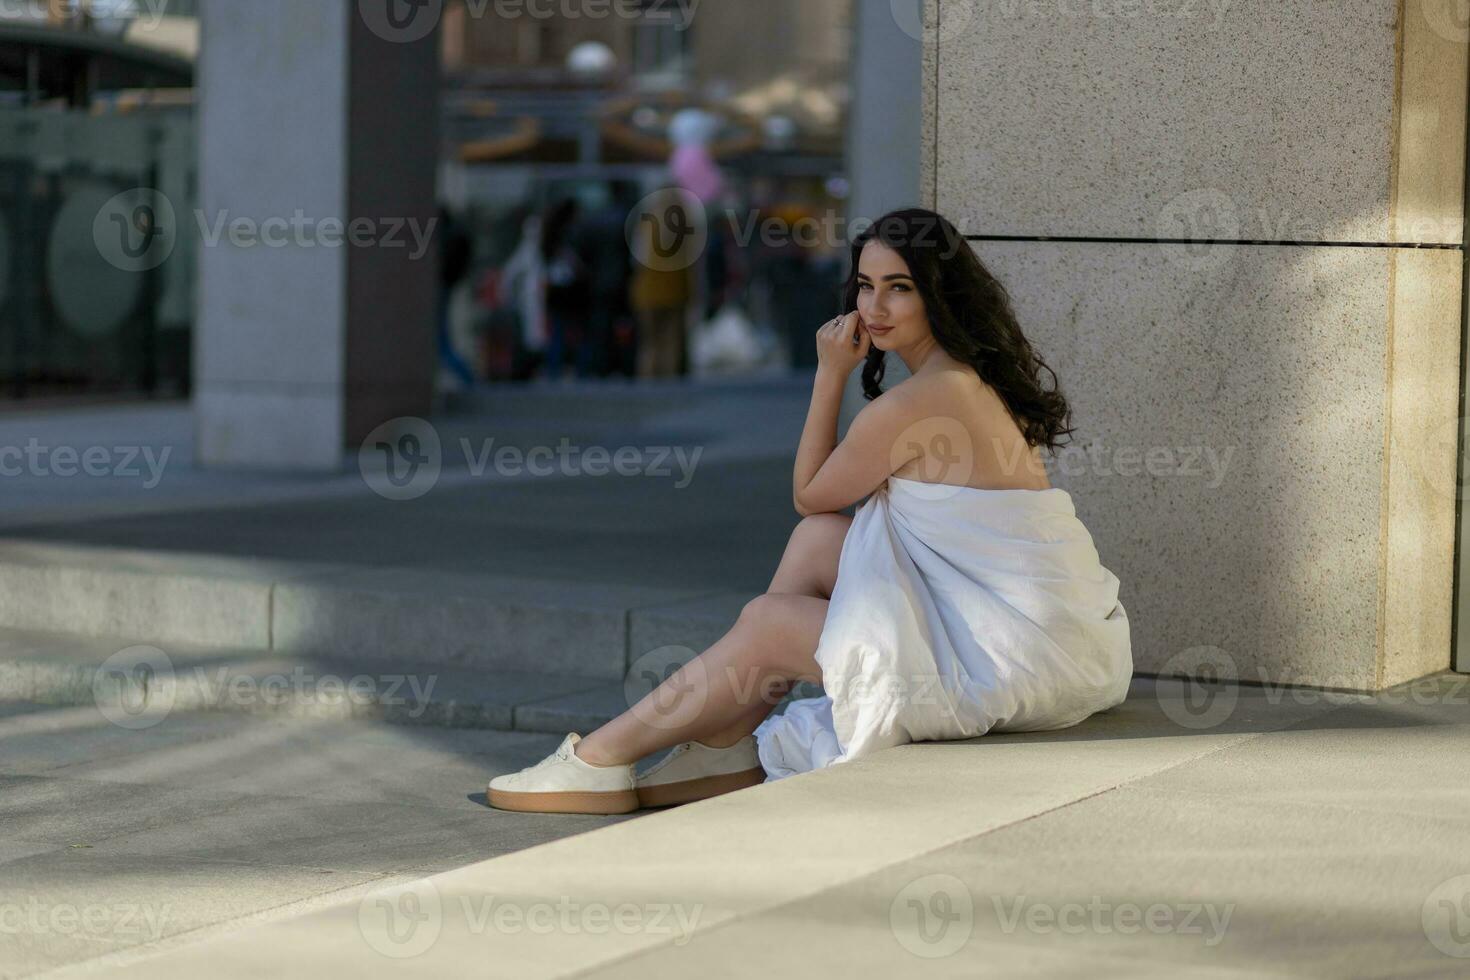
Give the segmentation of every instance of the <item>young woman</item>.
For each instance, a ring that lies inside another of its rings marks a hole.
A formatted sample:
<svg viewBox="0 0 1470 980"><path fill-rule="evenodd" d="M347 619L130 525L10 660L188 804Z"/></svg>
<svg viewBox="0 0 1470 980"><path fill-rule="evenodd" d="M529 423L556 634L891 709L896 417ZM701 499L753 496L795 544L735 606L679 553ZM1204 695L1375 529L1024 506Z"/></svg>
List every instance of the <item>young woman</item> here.
<svg viewBox="0 0 1470 980"><path fill-rule="evenodd" d="M931 211L912 209L887 214L853 243L845 310L816 333L819 367L794 466L793 502L801 517L766 593L748 602L730 632L627 711L584 738L573 732L542 763L489 782L488 802L499 809L610 814L698 799L843 761L906 742L967 738L991 732L1065 728L1124 700L1133 670L1128 625L1115 577L1103 565L1065 490L1051 487L1040 454L1069 432L1069 409L1054 374L1022 335L1007 294L951 223ZM839 445L835 433L845 381L860 364L866 404ZM793 701L780 716L771 712L797 680L822 683L824 696ZM912 376L885 391L880 386L889 353L904 361ZM674 750L641 777L634 763L671 744ZM1040 371L1051 372L1053 387L1042 387ZM862 501L853 518L840 511Z"/></svg>

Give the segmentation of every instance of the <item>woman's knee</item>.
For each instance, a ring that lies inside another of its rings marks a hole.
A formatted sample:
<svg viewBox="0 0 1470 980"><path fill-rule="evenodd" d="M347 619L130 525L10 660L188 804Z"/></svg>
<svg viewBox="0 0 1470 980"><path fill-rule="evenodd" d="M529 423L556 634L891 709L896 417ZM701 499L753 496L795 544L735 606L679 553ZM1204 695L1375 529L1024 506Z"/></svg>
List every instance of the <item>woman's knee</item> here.
<svg viewBox="0 0 1470 980"><path fill-rule="evenodd" d="M744 659L749 663L788 676L795 660L804 666L818 642L825 617L826 601L812 597L770 592L753 597L743 608L735 627L746 635L747 644Z"/></svg>
<svg viewBox="0 0 1470 980"><path fill-rule="evenodd" d="M744 605L738 617L736 625L748 631L761 629L769 626L776 611L777 604L771 599L772 593L765 593L754 597Z"/></svg>

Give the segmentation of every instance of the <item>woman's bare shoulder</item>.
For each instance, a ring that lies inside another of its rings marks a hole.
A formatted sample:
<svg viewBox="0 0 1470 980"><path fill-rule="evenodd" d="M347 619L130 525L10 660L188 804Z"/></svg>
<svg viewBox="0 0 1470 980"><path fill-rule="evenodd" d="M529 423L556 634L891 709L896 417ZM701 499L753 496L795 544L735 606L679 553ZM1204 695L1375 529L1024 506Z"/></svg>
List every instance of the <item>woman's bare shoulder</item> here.
<svg viewBox="0 0 1470 980"><path fill-rule="evenodd" d="M911 376L894 386L892 390L904 389L906 397L933 410L941 410L946 407L959 411L973 408L978 397L988 402L998 397L990 386L984 382L972 368L961 366Z"/></svg>

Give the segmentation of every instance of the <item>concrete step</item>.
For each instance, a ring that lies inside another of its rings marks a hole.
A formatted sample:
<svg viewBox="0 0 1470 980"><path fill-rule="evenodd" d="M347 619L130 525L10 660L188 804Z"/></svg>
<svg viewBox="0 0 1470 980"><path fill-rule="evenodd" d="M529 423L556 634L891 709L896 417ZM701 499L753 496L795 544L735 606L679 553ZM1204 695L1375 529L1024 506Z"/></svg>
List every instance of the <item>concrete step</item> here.
<svg viewBox="0 0 1470 980"><path fill-rule="evenodd" d="M711 645L731 627L749 593L543 579L503 574L475 575L417 567L383 567L205 555L25 541L0 542L0 628L60 632L97 637L125 636L156 644L269 651L281 655L342 661L410 662L443 668L573 675L619 683L643 657L683 647L686 660Z"/></svg>
<svg viewBox="0 0 1470 980"><path fill-rule="evenodd" d="M621 713L650 690L662 673L641 671L624 680L517 670L460 668L403 659L315 657L260 650L153 643L114 636L85 636L45 631L0 629L0 704L21 702L60 706L94 706L106 719L124 728L149 728L175 713L221 711L258 715L382 721L386 723L563 734L571 730L586 734ZM779 713L793 698L820 695L821 688L802 684L776 709Z"/></svg>

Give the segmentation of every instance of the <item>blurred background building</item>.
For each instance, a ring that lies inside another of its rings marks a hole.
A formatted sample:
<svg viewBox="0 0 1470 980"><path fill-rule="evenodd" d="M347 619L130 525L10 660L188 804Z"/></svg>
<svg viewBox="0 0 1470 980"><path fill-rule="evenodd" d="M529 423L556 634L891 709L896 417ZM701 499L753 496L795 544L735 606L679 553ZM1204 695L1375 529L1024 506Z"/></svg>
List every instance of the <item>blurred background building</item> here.
<svg viewBox="0 0 1470 980"><path fill-rule="evenodd" d="M154 188L182 205L193 193L195 146L192 90L197 33L194 0L161 0L144 19L135 4L97 0L89 5L53 1L0 4L0 325L0 400L188 395L190 379L190 333L194 318L194 238L183 236L171 261L145 269L118 268L94 245L93 227L102 203L138 186Z"/></svg>
<svg viewBox="0 0 1470 980"><path fill-rule="evenodd" d="M328 136L306 106L354 96L366 83L350 78L354 58L376 57L386 78L403 48L435 49L434 127L416 105L406 113L416 127L384 141L432 149L436 299L421 316L432 330L429 370L436 393L535 380L780 372L814 365L813 331L835 311L855 181L850 140L859 13L852 0L703 0L693 3L635 0L585 4L451 0L429 6L433 30L409 43L377 36L356 2L329 5L345 50L339 93L324 74L281 65L273 77L242 53L263 42L331 54L300 16L255 4L248 18L207 0L20 0L0 7L0 316L0 397L4 402L189 397L222 359L241 364L233 343L213 348L199 338L252 331L251 317L211 320L249 259L200 254L213 220L241 210L238 138L258 144ZM687 187L696 182L708 242L686 270L650 270L634 259L638 203L663 187ZM885 2L871 29L900 41L875 45L903 60L898 74L871 74L903 93L913 131L876 169L898 162L896 204L917 200L918 44L899 33ZM214 90L217 125L200 127L209 81L195 76L202 44L222 71L252 73L256 98L229 94L224 74ZM214 151L232 191L202 208L200 161ZM286 141L268 166L278 180L302 181L314 165ZM309 195L293 192L249 207L257 220L307 207ZM315 210L347 219L363 195L347 177L344 201L322 197ZM393 115L376 95L344 118L349 130ZM304 299L295 314L316 322L330 314ZM132 239L98 246L115 221ZM275 126L243 131L255 111ZM251 367L244 375L271 383L272 371ZM378 92L396 97L408 90L385 81ZM303 291L329 283L312 273ZM389 24L398 7L380 0Z"/></svg>

